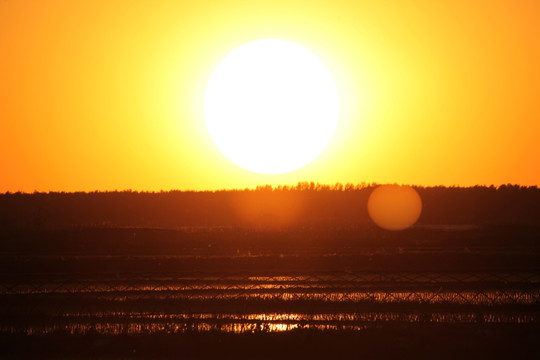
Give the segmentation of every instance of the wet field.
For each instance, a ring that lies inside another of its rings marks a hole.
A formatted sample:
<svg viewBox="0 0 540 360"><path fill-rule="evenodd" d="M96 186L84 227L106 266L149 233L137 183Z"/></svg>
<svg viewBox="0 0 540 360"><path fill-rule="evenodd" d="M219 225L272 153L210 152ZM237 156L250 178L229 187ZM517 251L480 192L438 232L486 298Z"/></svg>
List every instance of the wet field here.
<svg viewBox="0 0 540 360"><path fill-rule="evenodd" d="M432 243L414 240L414 233L399 234L403 238L385 239L385 247L368 241L355 245L348 240L304 240L294 245L282 239L290 235L279 233L223 233L224 230L193 234L172 246L169 237L165 241L162 233L131 229L100 234L129 242L88 249L92 236L73 236L63 245L44 249L42 243L23 252L12 246L1 255L0 308L0 339L4 357L14 357L44 355L52 357L144 357L149 358L219 356L225 352L251 357L258 347L273 348L257 355L272 357L282 356L275 349L286 348L289 355L352 356L357 346L362 346L367 357L378 358L406 351L422 350L445 356L464 352L477 357L506 357L512 354L527 356L538 354L538 338L540 326L540 278L538 249L530 246L531 238L486 243L488 238L466 232L441 233L430 229ZM22 244L32 244L29 236Z"/></svg>
<svg viewBox="0 0 540 360"><path fill-rule="evenodd" d="M111 277L70 279L59 275L37 276L24 283L2 283L1 291L3 324L0 328L1 333L34 335L58 332L74 334L98 333L102 334L179 333L190 331L217 331L237 333L262 331L269 332L289 331L295 329L342 330L359 330L386 324L424 324L535 324L539 322L540 286L540 274L528 273L432 273L334 272L288 275L212 274L206 273L145 275L132 273L130 277Z"/></svg>

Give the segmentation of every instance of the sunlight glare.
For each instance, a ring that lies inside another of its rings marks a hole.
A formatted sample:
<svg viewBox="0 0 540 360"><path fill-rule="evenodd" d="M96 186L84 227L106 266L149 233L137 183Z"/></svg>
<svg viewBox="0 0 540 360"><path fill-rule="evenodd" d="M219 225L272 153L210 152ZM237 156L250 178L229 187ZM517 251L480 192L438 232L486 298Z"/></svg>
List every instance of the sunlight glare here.
<svg viewBox="0 0 540 360"><path fill-rule="evenodd" d="M212 138L219 150L230 160L241 167L254 172L268 174L275 174L287 172L300 168L314 160L324 149L330 141L336 129L339 111L339 102L337 89L329 70L319 58L307 49L290 41L275 39L264 39L251 42L239 47L228 54L217 67L212 74L205 93L204 110L207 127Z"/></svg>

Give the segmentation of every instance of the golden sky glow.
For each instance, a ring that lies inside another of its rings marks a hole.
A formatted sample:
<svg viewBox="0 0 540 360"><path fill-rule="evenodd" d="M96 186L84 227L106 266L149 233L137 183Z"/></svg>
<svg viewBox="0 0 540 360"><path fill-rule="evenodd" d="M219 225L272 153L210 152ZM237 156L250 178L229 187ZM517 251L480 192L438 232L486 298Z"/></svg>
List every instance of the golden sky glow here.
<svg viewBox="0 0 540 360"><path fill-rule="evenodd" d="M262 184L290 184L305 180L326 183L362 182L459 185L517 183L532 186L540 183L540 1L335 1L35 1L9 0L0 2L0 191L96 190L133 189L139 190L244 188ZM211 140L203 119L204 88L214 68L228 52L245 43L262 38L279 38L296 42L316 54L332 71L340 97L340 117L336 133L325 151L309 165L288 174L266 175L246 171L225 158Z"/></svg>

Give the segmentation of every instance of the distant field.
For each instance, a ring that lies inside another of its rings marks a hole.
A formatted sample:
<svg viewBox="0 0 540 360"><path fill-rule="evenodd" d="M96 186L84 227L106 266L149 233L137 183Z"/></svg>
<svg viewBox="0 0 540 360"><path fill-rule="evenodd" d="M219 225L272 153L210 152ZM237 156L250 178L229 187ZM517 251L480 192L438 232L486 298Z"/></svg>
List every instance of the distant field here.
<svg viewBox="0 0 540 360"><path fill-rule="evenodd" d="M180 229L230 228L273 229L323 228L351 227L367 229L375 227L367 214L367 201L376 184L354 185L350 184L330 186L304 182L293 186L282 186L275 188L265 186L250 190L228 190L212 192L174 191L157 193L124 191L81 193L12 193L0 194L0 228L19 228L30 229L75 227L124 227ZM505 225L540 226L540 188L511 185L504 185L499 187L478 186L465 188L455 187L415 187L424 205L417 225L464 229L471 226L498 226Z"/></svg>

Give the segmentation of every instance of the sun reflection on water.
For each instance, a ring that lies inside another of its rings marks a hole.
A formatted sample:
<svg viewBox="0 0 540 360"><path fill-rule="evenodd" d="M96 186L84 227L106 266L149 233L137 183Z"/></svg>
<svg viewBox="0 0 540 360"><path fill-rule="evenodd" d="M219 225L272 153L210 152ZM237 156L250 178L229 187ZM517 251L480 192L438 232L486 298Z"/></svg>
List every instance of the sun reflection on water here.
<svg viewBox="0 0 540 360"><path fill-rule="evenodd" d="M119 334L138 334L202 332L249 333L264 332L268 333L292 331L301 329L322 330L342 330L357 331L383 324L410 324L431 323L435 324L468 323L500 324L505 323L534 323L540 320L539 315L531 314L527 315L514 313L502 314L495 312L487 312L481 313L471 311L467 312L429 312L425 313L381 312L327 313L308 314L298 313L262 313L240 314L189 313L177 314L108 312L104 313L71 313L65 314L47 325L39 322L21 327L0 325L0 332L15 334L38 335L59 332L75 335L94 333L110 335Z"/></svg>

